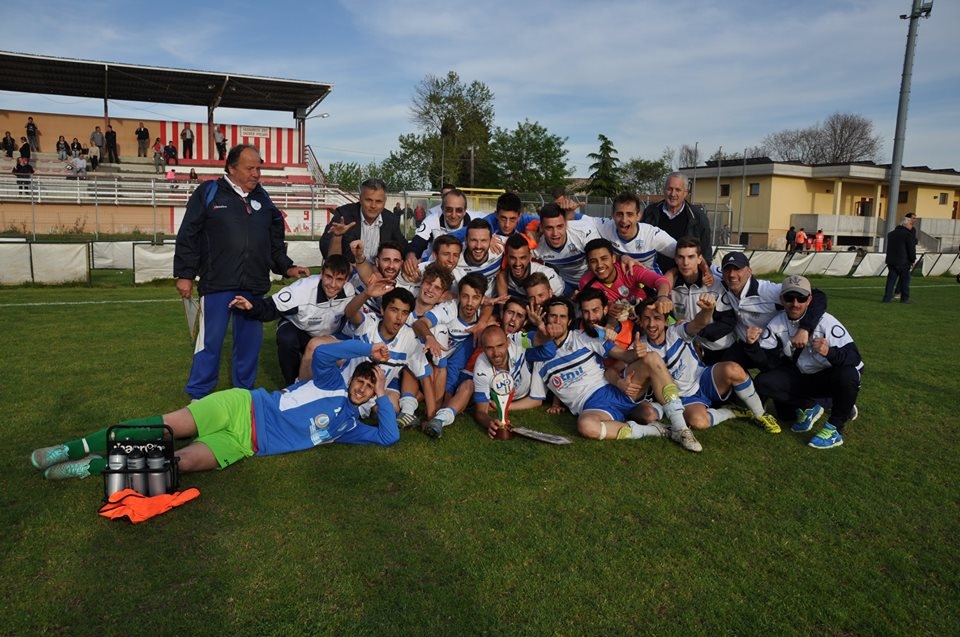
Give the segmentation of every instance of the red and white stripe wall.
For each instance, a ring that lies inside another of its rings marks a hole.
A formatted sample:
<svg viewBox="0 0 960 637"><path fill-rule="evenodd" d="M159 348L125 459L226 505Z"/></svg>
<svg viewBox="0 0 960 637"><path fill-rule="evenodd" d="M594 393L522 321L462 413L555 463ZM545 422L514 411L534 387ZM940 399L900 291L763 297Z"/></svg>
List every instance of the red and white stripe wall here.
<svg viewBox="0 0 960 637"><path fill-rule="evenodd" d="M239 125L240 124L217 124L224 128L228 149L239 143L248 143L257 146L266 164L297 164L304 163L301 153L298 132L293 128ZM207 124L190 122L190 127L194 133L194 141L193 154L195 160L218 160L217 152L209 136L209 128ZM159 136L164 144L172 140L178 151L178 155L182 157L183 153L180 135L185 126L183 122L160 121L160 133L154 136Z"/></svg>

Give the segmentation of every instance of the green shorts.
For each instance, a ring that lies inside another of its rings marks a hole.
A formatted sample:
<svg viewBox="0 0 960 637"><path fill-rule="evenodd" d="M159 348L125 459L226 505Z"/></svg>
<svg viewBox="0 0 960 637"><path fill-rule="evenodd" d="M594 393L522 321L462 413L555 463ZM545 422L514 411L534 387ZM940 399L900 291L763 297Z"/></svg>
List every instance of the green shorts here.
<svg viewBox="0 0 960 637"><path fill-rule="evenodd" d="M239 460L254 455L252 443L252 397L249 390L234 388L213 393L187 406L195 421L198 433L196 440L208 446L222 469Z"/></svg>

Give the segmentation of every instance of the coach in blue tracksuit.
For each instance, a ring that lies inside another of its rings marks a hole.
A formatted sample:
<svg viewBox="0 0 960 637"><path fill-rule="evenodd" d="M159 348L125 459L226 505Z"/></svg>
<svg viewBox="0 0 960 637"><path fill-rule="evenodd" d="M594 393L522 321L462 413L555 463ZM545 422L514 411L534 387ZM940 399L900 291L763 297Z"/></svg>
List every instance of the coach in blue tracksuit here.
<svg viewBox="0 0 960 637"><path fill-rule="evenodd" d="M192 398L199 399L212 392L217 385L221 349L231 314L233 318L232 386L252 390L256 379L257 362L262 340L262 323L227 307L236 295L259 298L270 289L269 271L288 276L309 276L309 270L296 266L286 254L283 216L259 184L262 160L256 146L241 144L231 149L226 160L226 175L215 182L197 187L187 204L186 211L177 236L174 263L177 290L184 299L191 297L195 277L199 276L201 319L194 356L186 391Z"/></svg>

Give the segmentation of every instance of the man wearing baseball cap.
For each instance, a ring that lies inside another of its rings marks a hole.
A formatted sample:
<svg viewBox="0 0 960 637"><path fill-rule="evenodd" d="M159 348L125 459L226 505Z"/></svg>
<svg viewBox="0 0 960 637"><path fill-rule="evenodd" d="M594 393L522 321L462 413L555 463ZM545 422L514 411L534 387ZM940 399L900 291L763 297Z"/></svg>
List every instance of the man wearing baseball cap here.
<svg viewBox="0 0 960 637"><path fill-rule="evenodd" d="M813 298L810 282L802 276L791 275L781 285L781 300L784 310L776 314L764 329L753 325L747 330L745 350L762 372L754 379L759 394L775 399L780 414L795 412L797 420L791 427L792 432L808 432L824 413L824 408L815 401L830 398L832 406L827 422L809 442L809 446L820 450L842 445L845 424L857 417L856 401L860 388L863 362L855 342L844 326L829 313L824 313L813 328L808 344L799 349L792 342L801 321L808 312Z"/></svg>
<svg viewBox="0 0 960 637"><path fill-rule="evenodd" d="M747 370L753 366L743 347L749 326L765 327L782 308L781 301L782 285L753 277L749 260L743 252L733 251L724 255L721 262L723 292L718 302L718 309L714 315L714 322L729 329L731 325L737 341L727 349L713 354L713 358L704 362L736 361ZM810 311L803 318L791 338L795 347L801 349L808 344L809 336L826 309L827 305L826 295L818 290L813 293ZM705 336L715 341L722 338L721 327L707 332Z"/></svg>

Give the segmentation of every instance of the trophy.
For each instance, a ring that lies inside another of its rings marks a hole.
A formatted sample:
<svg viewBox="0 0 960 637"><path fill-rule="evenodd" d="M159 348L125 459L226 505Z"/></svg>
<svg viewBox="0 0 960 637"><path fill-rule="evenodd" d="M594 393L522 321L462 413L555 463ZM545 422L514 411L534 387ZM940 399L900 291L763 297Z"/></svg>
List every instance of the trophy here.
<svg viewBox="0 0 960 637"><path fill-rule="evenodd" d="M512 432L509 425L508 416L508 411L515 392L515 385L511 374L506 371L497 371L492 378L490 386L490 396L495 408L495 415L501 424L496 432L496 440L507 440L512 438Z"/></svg>

